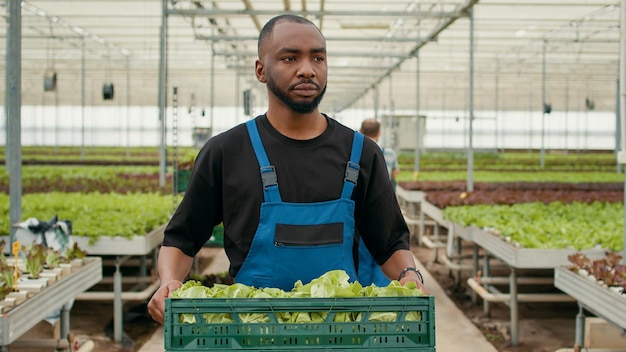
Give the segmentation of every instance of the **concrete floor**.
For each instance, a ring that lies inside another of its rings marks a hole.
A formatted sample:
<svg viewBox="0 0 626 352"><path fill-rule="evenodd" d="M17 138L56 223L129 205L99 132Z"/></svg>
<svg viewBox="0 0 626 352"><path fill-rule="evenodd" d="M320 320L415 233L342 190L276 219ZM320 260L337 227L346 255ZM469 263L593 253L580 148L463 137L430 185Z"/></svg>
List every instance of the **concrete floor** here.
<svg viewBox="0 0 626 352"><path fill-rule="evenodd" d="M416 260L418 267L423 273L426 285L431 294L435 296L436 348L438 352L456 352L460 351L469 352L497 352L496 348L486 340L484 336L473 323L469 321L466 317L449 298L442 288L423 266ZM159 328L153 335L152 338L143 345L139 352L152 352L163 351L163 329ZM220 273L225 271L228 266L228 259L222 250L205 271L205 273Z"/></svg>

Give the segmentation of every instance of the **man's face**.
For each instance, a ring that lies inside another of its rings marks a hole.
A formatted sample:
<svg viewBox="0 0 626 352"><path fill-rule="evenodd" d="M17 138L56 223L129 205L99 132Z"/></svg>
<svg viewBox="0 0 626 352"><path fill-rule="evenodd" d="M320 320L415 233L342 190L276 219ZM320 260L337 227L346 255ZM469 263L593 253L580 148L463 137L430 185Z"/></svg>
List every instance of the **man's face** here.
<svg viewBox="0 0 626 352"><path fill-rule="evenodd" d="M277 23L271 38L263 45L260 55L261 62L257 62L257 76L261 82L266 82L270 92L276 99L296 113L304 114L313 112L318 106L322 99L326 89L327 68L325 40L316 27L308 24L300 24L288 22Z"/></svg>

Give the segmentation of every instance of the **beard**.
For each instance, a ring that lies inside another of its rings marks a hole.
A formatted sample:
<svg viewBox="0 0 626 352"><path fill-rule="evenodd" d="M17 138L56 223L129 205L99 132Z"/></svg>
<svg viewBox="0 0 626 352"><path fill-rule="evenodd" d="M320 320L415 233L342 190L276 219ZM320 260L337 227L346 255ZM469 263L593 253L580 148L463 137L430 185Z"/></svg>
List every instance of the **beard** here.
<svg viewBox="0 0 626 352"><path fill-rule="evenodd" d="M269 89L273 94L293 111L300 114L305 114L313 112L319 105L324 95L326 90L326 85L320 92L320 94L310 101L298 102L289 97L288 92L283 91L276 85L272 79L267 79L267 85ZM288 87L288 90L290 90L296 85L303 82L298 82L298 83ZM314 84L319 87L318 85L312 82L306 82L309 83Z"/></svg>

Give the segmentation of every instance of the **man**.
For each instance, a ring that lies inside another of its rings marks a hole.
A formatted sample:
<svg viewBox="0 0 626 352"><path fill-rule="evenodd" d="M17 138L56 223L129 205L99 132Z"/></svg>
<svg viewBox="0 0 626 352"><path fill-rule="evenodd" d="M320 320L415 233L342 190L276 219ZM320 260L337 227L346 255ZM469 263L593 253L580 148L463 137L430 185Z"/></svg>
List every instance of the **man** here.
<svg viewBox="0 0 626 352"><path fill-rule="evenodd" d="M399 167L397 159L397 155L395 151L391 148L382 148L391 182L395 190L396 184L396 180L399 173ZM369 138L378 143L378 141L381 135L381 125L377 120L373 118L369 118L362 121L362 123L359 131Z"/></svg>
<svg viewBox="0 0 626 352"><path fill-rule="evenodd" d="M388 285L390 281L388 277L384 274L362 241L359 244L359 264L358 279L361 284L366 285L374 284L380 287ZM362 121L359 131L377 144L381 134L381 125L375 118L369 118ZM382 148L388 172L392 186L395 191L395 180L399 171L395 150L388 148Z"/></svg>
<svg viewBox="0 0 626 352"><path fill-rule="evenodd" d="M376 144L320 112L318 106L325 92L327 79L326 42L319 29L309 21L296 15L281 15L270 20L260 32L255 73L258 80L267 86L269 106L266 113L211 138L199 152L185 195L166 228L158 259L158 271L161 285L148 304L149 311L154 320L163 323L164 299L181 284L190 271L194 256L210 236L214 225L224 222L224 249L230 261L229 272L237 282L256 287L276 287L289 290L298 278L305 283L329 270L344 269L356 280L357 244L359 235L389 277L398 278L401 283L416 282L425 292L409 248L409 232L387 177L383 155Z"/></svg>

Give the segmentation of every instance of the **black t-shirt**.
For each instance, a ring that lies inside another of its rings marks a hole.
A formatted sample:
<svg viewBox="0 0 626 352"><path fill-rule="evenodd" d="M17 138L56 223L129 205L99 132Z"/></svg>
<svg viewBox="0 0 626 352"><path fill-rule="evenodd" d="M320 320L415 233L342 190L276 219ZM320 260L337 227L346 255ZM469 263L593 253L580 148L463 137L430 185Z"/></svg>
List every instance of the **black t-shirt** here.
<svg viewBox="0 0 626 352"><path fill-rule="evenodd" d="M163 245L176 247L188 255L194 257L211 235L213 227L223 221L224 226L224 249L230 261L230 275L235 276L246 257L259 222L260 206L264 199L259 167L245 124L241 124L210 139L199 152L188 186L181 203L166 227ZM309 140L294 140L283 135L273 128L264 114L256 118L259 133L271 165L276 168L279 190L283 201L297 203L326 201L340 198L347 163L350 155L354 131L327 116L328 128L319 136ZM397 249L409 249L409 233L387 173L384 157L378 145L365 137L361 158L359 176L351 198L355 201L355 223L357 231L378 263L383 264Z"/></svg>

